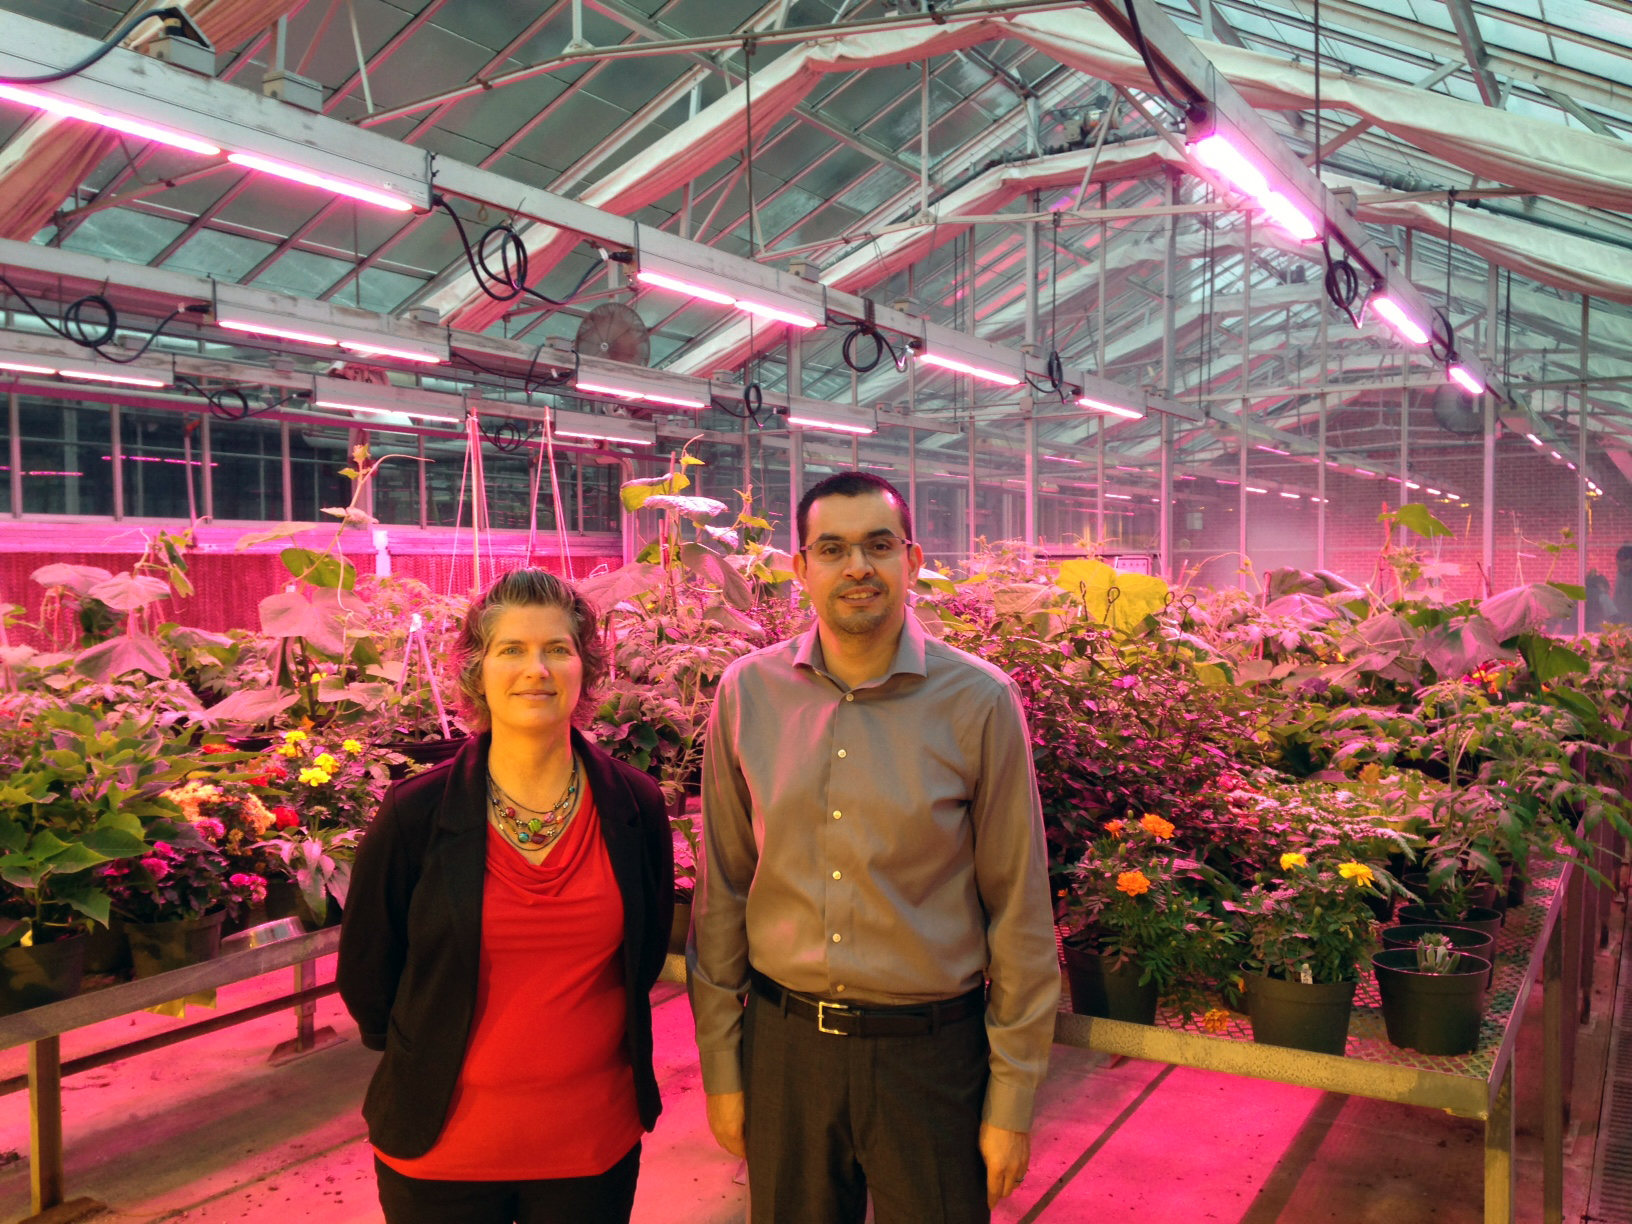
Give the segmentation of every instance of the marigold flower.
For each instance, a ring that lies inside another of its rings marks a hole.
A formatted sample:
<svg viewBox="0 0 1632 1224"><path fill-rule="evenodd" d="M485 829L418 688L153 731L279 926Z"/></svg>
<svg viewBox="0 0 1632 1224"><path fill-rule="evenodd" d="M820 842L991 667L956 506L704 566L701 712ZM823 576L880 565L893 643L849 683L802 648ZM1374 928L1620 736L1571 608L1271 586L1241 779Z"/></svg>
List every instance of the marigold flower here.
<svg viewBox="0 0 1632 1224"><path fill-rule="evenodd" d="M1147 877L1141 871L1135 871L1118 873L1117 889L1132 897L1136 897L1149 891L1151 886Z"/></svg>
<svg viewBox="0 0 1632 1224"><path fill-rule="evenodd" d="M1114 837L1120 837L1125 826L1125 821L1121 820L1114 820L1107 822L1105 827L1106 831Z"/></svg>
<svg viewBox="0 0 1632 1224"><path fill-rule="evenodd" d="M230 745L223 743L206 743L201 746L201 752L204 754L218 754L229 753L234 750Z"/></svg>
<svg viewBox="0 0 1632 1224"><path fill-rule="evenodd" d="M301 769L298 780L303 784L313 786L320 786L330 782L332 776L328 771L314 767L309 767Z"/></svg>
<svg viewBox="0 0 1632 1224"><path fill-rule="evenodd" d="M1230 1013L1224 1009L1212 1008L1207 1011L1202 1018L1202 1029L1209 1034L1221 1035L1227 1031L1230 1017Z"/></svg>
<svg viewBox="0 0 1632 1224"><path fill-rule="evenodd" d="M1349 861L1339 864L1339 871L1342 877L1360 886L1368 886L1374 883L1374 874L1368 865L1354 861Z"/></svg>
<svg viewBox="0 0 1632 1224"><path fill-rule="evenodd" d="M307 741L309 737L306 731L298 729L294 729L286 732L284 738L286 744L296 744Z"/></svg>
<svg viewBox="0 0 1632 1224"><path fill-rule="evenodd" d="M1280 867L1284 871L1307 866L1307 858L1304 854L1293 852L1287 852L1280 856Z"/></svg>
<svg viewBox="0 0 1632 1224"><path fill-rule="evenodd" d="M288 757L293 757L299 754L299 748L293 744L286 743L278 747L275 751L279 756Z"/></svg>
<svg viewBox="0 0 1632 1224"><path fill-rule="evenodd" d="M1174 824L1155 814L1145 814L1140 822L1142 828L1159 840L1166 840L1173 836L1175 829Z"/></svg>
<svg viewBox="0 0 1632 1224"><path fill-rule="evenodd" d="M292 807L285 805L280 805L272 809L273 821L276 828L282 829L298 827L300 822L299 813Z"/></svg>
<svg viewBox="0 0 1632 1224"><path fill-rule="evenodd" d="M323 752L315 758L313 763L315 767L330 773L336 772L339 767L339 762L331 753Z"/></svg>
<svg viewBox="0 0 1632 1224"><path fill-rule="evenodd" d="M364 751L364 746L359 740L347 738L343 743L342 748L344 752L355 755L360 754Z"/></svg>

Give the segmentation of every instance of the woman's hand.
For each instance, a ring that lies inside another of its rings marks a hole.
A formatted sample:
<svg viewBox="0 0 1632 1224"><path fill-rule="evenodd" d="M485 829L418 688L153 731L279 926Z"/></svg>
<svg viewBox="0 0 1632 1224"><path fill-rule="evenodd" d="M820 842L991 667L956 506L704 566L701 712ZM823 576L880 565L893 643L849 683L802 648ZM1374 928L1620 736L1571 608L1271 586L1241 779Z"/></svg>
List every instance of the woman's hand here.
<svg viewBox="0 0 1632 1224"><path fill-rule="evenodd" d="M707 1119L711 1131L718 1144L731 1155L744 1159L746 1155L744 1134L745 1114L745 1098L742 1092L723 1094L710 1094L706 1096Z"/></svg>

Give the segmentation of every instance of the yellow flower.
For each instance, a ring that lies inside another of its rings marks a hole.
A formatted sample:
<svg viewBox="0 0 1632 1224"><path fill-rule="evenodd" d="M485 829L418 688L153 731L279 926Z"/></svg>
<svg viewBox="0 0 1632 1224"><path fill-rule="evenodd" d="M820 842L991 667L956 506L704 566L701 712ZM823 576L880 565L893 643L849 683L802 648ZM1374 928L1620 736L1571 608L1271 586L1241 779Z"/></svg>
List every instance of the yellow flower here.
<svg viewBox="0 0 1632 1224"><path fill-rule="evenodd" d="M311 786L317 786L326 784L331 781L331 774L324 769L311 767L301 769L299 776L299 782Z"/></svg>
<svg viewBox="0 0 1632 1224"><path fill-rule="evenodd" d="M300 753L297 745L287 743L280 746L275 750L276 754L287 758L296 756Z"/></svg>
<svg viewBox="0 0 1632 1224"><path fill-rule="evenodd" d="M1359 770L1358 777L1361 782L1370 785L1376 785L1382 781L1382 768L1377 762L1370 762Z"/></svg>
<svg viewBox="0 0 1632 1224"><path fill-rule="evenodd" d="M1114 837L1120 837L1125 825L1123 820L1108 821L1105 827L1106 831Z"/></svg>
<svg viewBox="0 0 1632 1224"><path fill-rule="evenodd" d="M344 752L355 755L363 752L364 748L361 742L354 739L347 739L342 743L342 748Z"/></svg>
<svg viewBox="0 0 1632 1224"><path fill-rule="evenodd" d="M295 729L285 732L284 739L286 744L296 744L307 741L309 737L305 730Z"/></svg>
<svg viewBox="0 0 1632 1224"><path fill-rule="evenodd" d="M1151 884L1141 871L1119 872L1117 885L1117 889L1132 897L1136 897L1149 891Z"/></svg>
<svg viewBox="0 0 1632 1224"><path fill-rule="evenodd" d="M1158 840L1166 840L1173 836L1175 827L1172 823L1154 814L1146 814L1140 821L1141 826Z"/></svg>
<svg viewBox="0 0 1632 1224"><path fill-rule="evenodd" d="M1227 1031L1230 1015L1228 1011L1218 1008L1212 1008L1205 1013L1202 1019L1202 1026L1204 1031L1210 1034L1221 1035Z"/></svg>
<svg viewBox="0 0 1632 1224"><path fill-rule="evenodd" d="M1307 866L1307 857L1301 853L1287 852L1280 856L1280 867L1284 871Z"/></svg>
<svg viewBox="0 0 1632 1224"><path fill-rule="evenodd" d="M1370 886L1374 881L1374 876L1370 867L1365 864L1354 861L1348 861L1339 865L1339 871L1342 877L1361 886Z"/></svg>
<svg viewBox="0 0 1632 1224"><path fill-rule="evenodd" d="M315 758L313 763L316 768L332 773L338 770L339 762L334 756L327 752L323 752Z"/></svg>

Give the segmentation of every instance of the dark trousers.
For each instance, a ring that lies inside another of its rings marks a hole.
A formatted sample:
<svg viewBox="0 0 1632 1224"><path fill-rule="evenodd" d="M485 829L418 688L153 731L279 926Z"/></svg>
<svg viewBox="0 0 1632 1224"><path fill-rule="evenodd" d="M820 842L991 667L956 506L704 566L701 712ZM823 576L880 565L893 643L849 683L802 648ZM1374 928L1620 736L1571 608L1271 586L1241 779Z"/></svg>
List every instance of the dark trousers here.
<svg viewBox="0 0 1632 1224"><path fill-rule="evenodd" d="M814 1021L785 1014L781 1008L750 991L745 1009L743 1057L746 1100L746 1139L752 1224L861 1224L870 1190L877 1224L988 1224L985 1166L978 1149L978 1130L989 1070L985 1024L979 1012L930 1034L906 1037L858 1037L821 1034Z"/></svg>
<svg viewBox="0 0 1632 1224"><path fill-rule="evenodd" d="M627 1224L631 1216L642 1147L639 1142L607 1172L596 1176L524 1181L444 1181L409 1177L375 1159L379 1196L387 1224Z"/></svg>

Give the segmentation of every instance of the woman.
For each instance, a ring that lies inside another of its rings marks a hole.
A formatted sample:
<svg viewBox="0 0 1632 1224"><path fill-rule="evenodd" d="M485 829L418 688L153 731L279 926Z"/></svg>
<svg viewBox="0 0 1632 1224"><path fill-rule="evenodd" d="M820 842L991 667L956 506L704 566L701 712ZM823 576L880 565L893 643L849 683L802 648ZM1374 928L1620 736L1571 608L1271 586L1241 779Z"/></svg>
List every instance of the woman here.
<svg viewBox="0 0 1632 1224"><path fill-rule="evenodd" d="M470 611L457 645L461 692L481 733L467 741L453 761L393 786L359 848L344 913L338 972L339 990L368 1047L385 1051L363 1103L387 1224L629 1221L643 1135L661 1109L653 1067L649 992L664 961L673 908L672 841L660 790L649 777L609 757L572 726L587 717L607 661L592 610L569 584L540 569L521 569L500 577Z"/></svg>

